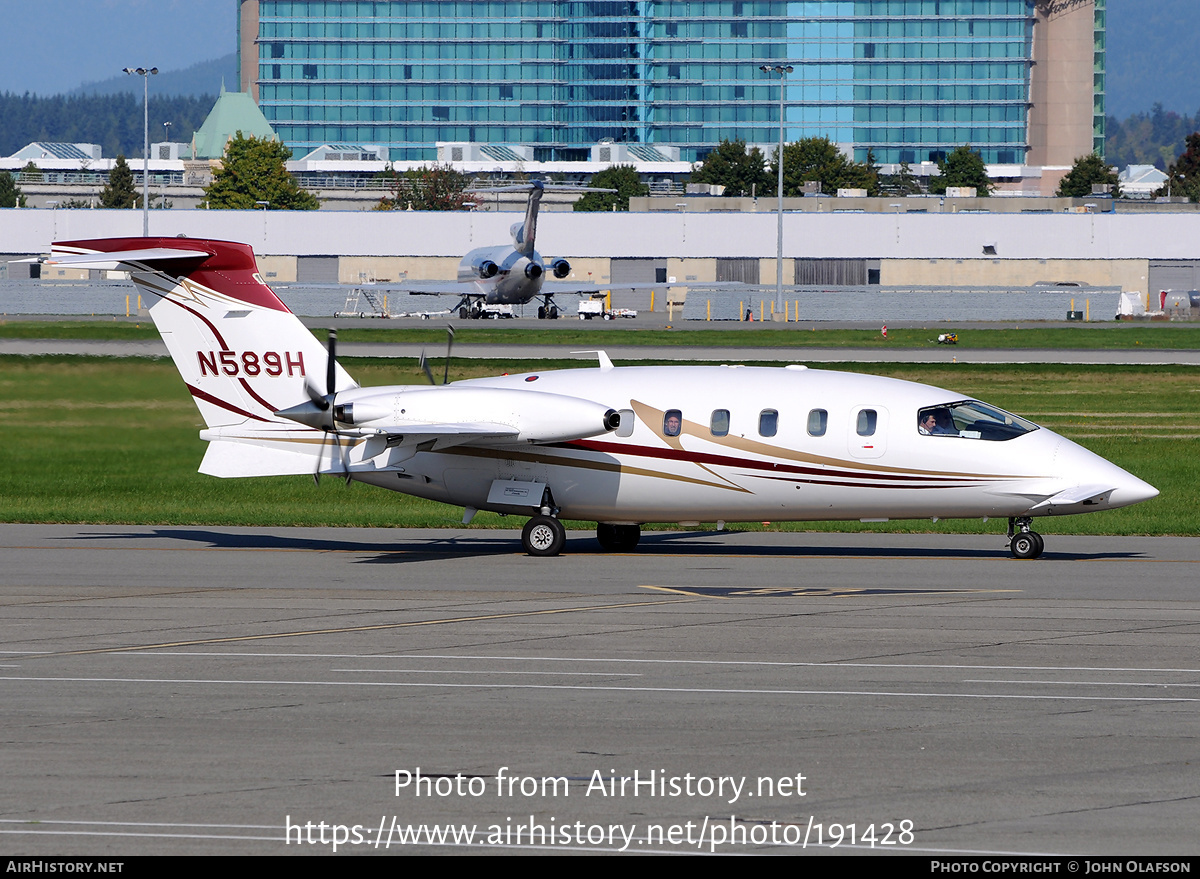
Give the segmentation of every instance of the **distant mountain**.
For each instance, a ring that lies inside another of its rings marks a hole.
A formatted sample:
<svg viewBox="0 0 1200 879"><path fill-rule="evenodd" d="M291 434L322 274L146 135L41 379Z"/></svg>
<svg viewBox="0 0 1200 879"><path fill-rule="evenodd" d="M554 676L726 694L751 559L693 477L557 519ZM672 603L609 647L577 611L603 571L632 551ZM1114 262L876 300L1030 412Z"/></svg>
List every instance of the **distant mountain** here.
<svg viewBox="0 0 1200 879"><path fill-rule="evenodd" d="M1134 114L1152 113L1155 104L1161 104L1165 110L1190 115L1200 109L1200 77L1196 76L1196 47L1200 39L1200 17L1196 13L1196 0L1108 0L1106 18L1106 114L1123 119Z"/></svg>
<svg viewBox="0 0 1200 879"><path fill-rule="evenodd" d="M160 72L152 77L149 87L151 95L188 96L211 96L214 102L223 82L227 91L237 91L239 87L236 52L219 58L195 64L182 70ZM73 96L82 95L111 95L129 92L140 96L143 91L142 77L121 73L114 77L96 82L86 83L66 94Z"/></svg>

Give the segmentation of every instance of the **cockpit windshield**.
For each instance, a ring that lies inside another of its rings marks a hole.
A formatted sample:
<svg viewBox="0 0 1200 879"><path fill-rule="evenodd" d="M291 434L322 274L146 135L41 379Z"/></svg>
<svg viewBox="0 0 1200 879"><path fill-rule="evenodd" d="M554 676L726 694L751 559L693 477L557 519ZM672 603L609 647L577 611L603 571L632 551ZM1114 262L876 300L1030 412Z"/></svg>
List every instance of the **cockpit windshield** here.
<svg viewBox="0 0 1200 879"><path fill-rule="evenodd" d="M1005 441L1037 429L1037 425L1017 416L981 402L972 399L920 409L918 413L918 430L920 434L932 436L948 436L995 441Z"/></svg>

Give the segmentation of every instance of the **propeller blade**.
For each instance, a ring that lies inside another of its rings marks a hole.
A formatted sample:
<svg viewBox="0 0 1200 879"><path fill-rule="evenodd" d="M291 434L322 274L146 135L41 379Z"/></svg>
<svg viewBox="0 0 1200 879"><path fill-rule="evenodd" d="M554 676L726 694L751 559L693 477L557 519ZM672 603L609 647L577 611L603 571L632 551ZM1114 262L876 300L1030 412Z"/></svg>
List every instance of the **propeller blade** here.
<svg viewBox="0 0 1200 879"><path fill-rule="evenodd" d="M327 411L330 405L330 401L328 397L320 392L317 388L306 375L304 385L305 390L313 404L323 411Z"/></svg>
<svg viewBox="0 0 1200 879"><path fill-rule="evenodd" d="M447 325L448 335L447 350L446 357L443 380L443 384L448 384L448 372L450 363L452 347L455 335L455 331L452 325Z"/></svg>
<svg viewBox="0 0 1200 879"><path fill-rule="evenodd" d="M436 384L429 364L423 349L420 358L419 365L428 379L431 386Z"/></svg>
<svg viewBox="0 0 1200 879"><path fill-rule="evenodd" d="M328 331L328 348L326 394L330 397L335 394L336 376L336 356L337 330L331 327Z"/></svg>

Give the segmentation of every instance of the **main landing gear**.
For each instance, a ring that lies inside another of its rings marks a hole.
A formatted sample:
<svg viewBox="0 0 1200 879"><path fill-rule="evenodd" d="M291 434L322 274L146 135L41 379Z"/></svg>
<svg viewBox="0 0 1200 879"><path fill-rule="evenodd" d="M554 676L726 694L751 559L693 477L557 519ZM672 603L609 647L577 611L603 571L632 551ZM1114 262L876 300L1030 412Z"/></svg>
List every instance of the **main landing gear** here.
<svg viewBox="0 0 1200 879"><path fill-rule="evenodd" d="M1009 518L1008 534L1010 551L1016 559L1036 559L1044 552L1044 541L1041 535L1031 530L1031 518L1027 517ZM1019 528L1019 532L1015 530Z"/></svg>
<svg viewBox="0 0 1200 879"><path fill-rule="evenodd" d="M547 299L547 304L538 307L537 315L538 319L558 319L559 313L557 306L550 304Z"/></svg>
<svg viewBox="0 0 1200 879"><path fill-rule="evenodd" d="M597 539L603 549L611 551L629 551L636 547L640 540L640 525L622 525L603 523L599 523L597 527Z"/></svg>

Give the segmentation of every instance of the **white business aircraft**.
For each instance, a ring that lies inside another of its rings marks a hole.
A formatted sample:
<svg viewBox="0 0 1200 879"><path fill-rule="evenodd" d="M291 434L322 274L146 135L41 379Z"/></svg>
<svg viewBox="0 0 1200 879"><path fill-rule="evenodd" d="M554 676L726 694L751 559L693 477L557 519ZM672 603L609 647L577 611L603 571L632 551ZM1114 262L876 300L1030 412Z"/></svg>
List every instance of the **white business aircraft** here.
<svg viewBox="0 0 1200 879"><path fill-rule="evenodd" d="M556 555L566 542L562 519L596 520L598 541L607 549L632 549L645 522L758 521L1008 517L1011 553L1018 558L1036 558L1045 544L1031 526L1033 517L1098 511L1135 504L1158 495L1152 486L1065 438L1009 413L950 391L905 381L803 367L665 366L618 368L600 351L598 367L502 376L433 386L359 387L337 362L332 332L328 352L261 280L250 245L219 241L175 238L126 238L56 243L49 264L127 270L150 305L150 313L207 425L200 435L209 444L199 471L221 477L328 473L465 508L464 523L479 509L529 516L521 541L531 555Z"/></svg>

